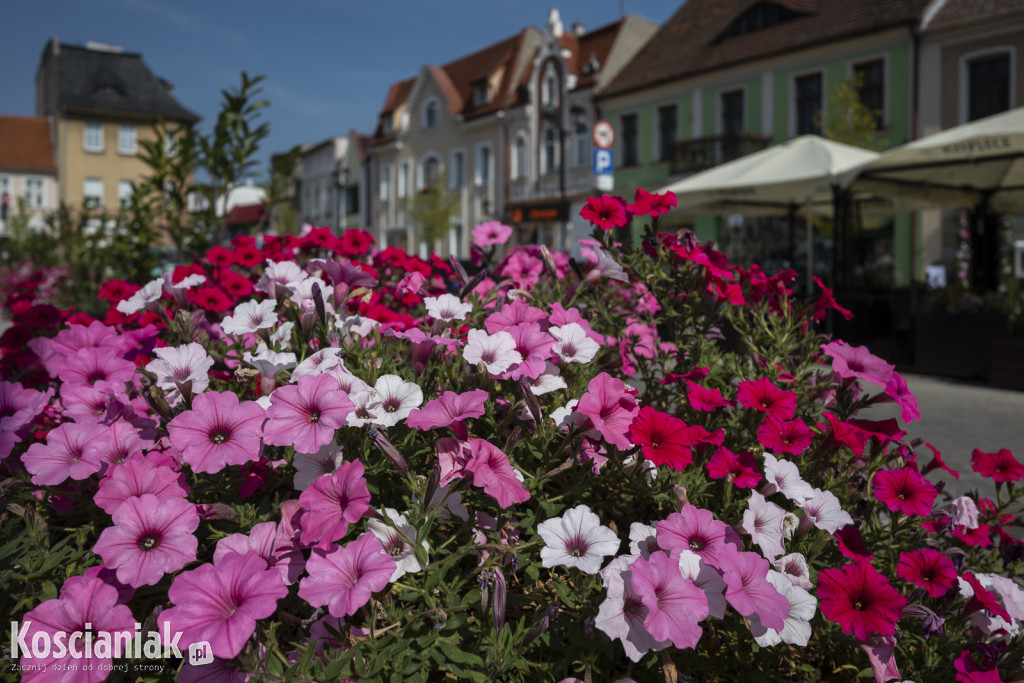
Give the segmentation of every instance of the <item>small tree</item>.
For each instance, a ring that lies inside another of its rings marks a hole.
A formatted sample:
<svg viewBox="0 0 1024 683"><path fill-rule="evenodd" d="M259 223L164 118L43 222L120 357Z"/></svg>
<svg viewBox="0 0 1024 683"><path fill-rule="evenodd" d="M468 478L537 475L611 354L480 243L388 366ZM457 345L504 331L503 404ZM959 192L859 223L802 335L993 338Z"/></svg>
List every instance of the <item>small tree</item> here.
<svg viewBox="0 0 1024 683"><path fill-rule="evenodd" d="M451 229L452 220L459 210L461 200L459 195L449 190L446 176L442 171L435 175L432 182L414 195L409 212L413 222L419 232L421 240L426 239L432 249Z"/></svg>
<svg viewBox="0 0 1024 683"><path fill-rule="evenodd" d="M881 150L888 146L888 140L878 135L877 121L882 112L871 110L861 100L859 92L863 85L863 78L860 73L843 80L829 95L828 107L829 117L823 117L819 111L815 118L815 122L827 138L847 144L873 150Z"/></svg>

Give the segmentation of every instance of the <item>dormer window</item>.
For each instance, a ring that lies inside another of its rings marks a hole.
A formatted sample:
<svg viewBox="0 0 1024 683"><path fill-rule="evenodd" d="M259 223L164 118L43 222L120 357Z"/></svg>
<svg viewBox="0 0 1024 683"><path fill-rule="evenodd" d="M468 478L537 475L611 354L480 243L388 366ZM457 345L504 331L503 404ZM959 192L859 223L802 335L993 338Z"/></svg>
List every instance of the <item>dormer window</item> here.
<svg viewBox="0 0 1024 683"><path fill-rule="evenodd" d="M489 83L484 80L473 85L472 92L472 102L474 107L481 107L487 105L490 99L490 90Z"/></svg>
<svg viewBox="0 0 1024 683"><path fill-rule="evenodd" d="M423 105L421 125L423 129L431 129L439 126L440 116L440 106L437 98L432 98Z"/></svg>
<svg viewBox="0 0 1024 683"><path fill-rule="evenodd" d="M382 117L382 134L389 134L393 132L393 124L391 114Z"/></svg>
<svg viewBox="0 0 1024 683"><path fill-rule="evenodd" d="M799 17L800 15L788 8L769 2L761 2L751 7L736 19L732 23L719 37L719 40L736 37L772 27Z"/></svg>

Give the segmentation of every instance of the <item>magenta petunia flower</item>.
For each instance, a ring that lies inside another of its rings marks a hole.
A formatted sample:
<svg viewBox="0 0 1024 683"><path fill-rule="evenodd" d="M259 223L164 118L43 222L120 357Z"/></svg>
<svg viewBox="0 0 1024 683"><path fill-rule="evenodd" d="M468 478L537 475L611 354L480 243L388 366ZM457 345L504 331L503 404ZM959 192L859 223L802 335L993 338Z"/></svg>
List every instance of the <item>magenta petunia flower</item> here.
<svg viewBox="0 0 1024 683"><path fill-rule="evenodd" d="M740 614L747 617L756 614L764 627L781 631L789 611L789 603L772 584L767 578L770 567L768 560L753 552L743 552L727 546L718 559L727 588L725 593L727 601Z"/></svg>
<svg viewBox="0 0 1024 683"><path fill-rule="evenodd" d="M182 633L181 646L187 646L195 642L208 641L213 655L223 658L232 658L238 655L255 630L257 620L267 618L276 611L278 601L289 593L277 570L267 570L266 562L253 550L246 554L228 553L216 564L206 564L178 575L169 589L168 596L175 606L160 613L158 623L161 629Z"/></svg>
<svg viewBox="0 0 1024 683"><path fill-rule="evenodd" d="M599 517L586 505L581 505L566 511L562 517L545 520L537 526L538 534L545 540L545 547L540 550L543 567L565 566L574 567L587 574L594 574L599 571L605 557L616 553L620 546L620 540L610 528L601 525Z"/></svg>
<svg viewBox="0 0 1024 683"><path fill-rule="evenodd" d="M34 389L26 388L19 382L1 381L0 386L0 430L13 432L30 423L46 405L50 396L49 392L41 392Z"/></svg>
<svg viewBox="0 0 1024 683"><path fill-rule="evenodd" d="M931 597L941 597L957 584L957 572L953 562L950 558L935 549L926 548L901 553L897 571L897 576L926 590Z"/></svg>
<svg viewBox="0 0 1024 683"><path fill-rule="evenodd" d="M65 423L48 432L45 444L39 443L32 444L21 458L26 469L32 475L31 480L36 485L58 485L70 478L74 480L83 480L100 470L103 464L100 441L107 435L108 430L104 425Z"/></svg>
<svg viewBox="0 0 1024 683"><path fill-rule="evenodd" d="M781 454L799 455L809 447L813 440L814 434L801 419L781 420L773 416L768 416L760 426L757 435L758 439L766 448Z"/></svg>
<svg viewBox="0 0 1024 683"><path fill-rule="evenodd" d="M607 230L625 226L629 220L622 198L606 195L588 198L586 204L579 213L581 217L603 230Z"/></svg>
<svg viewBox="0 0 1024 683"><path fill-rule="evenodd" d="M833 359L832 366L834 372L844 379L858 378L886 389L891 379L894 366L871 354L865 346L852 346L840 340L836 340L830 343L821 346L822 352Z"/></svg>
<svg viewBox="0 0 1024 683"><path fill-rule="evenodd" d="M797 397L795 392L780 389L765 377L757 379L740 382L737 391L737 399L740 405L747 409L759 411L782 420L788 420L793 418L795 412Z"/></svg>
<svg viewBox="0 0 1024 683"><path fill-rule="evenodd" d="M637 188L634 198L634 203L628 205L629 210L636 216L649 215L654 217L666 214L674 207L677 206L677 199L674 192L670 191L659 194L650 193L642 188Z"/></svg>
<svg viewBox="0 0 1024 683"><path fill-rule="evenodd" d="M580 399L575 411L589 417L593 426L607 442L624 451L632 447L628 436L630 427L640 410L635 397L627 388L623 381L614 377L603 371L588 383L588 390Z"/></svg>
<svg viewBox="0 0 1024 683"><path fill-rule="evenodd" d="M728 543L740 546L739 536L725 523L715 519L709 510L697 508L686 502L679 513L670 514L665 520L656 523L658 547L667 550L690 550L699 556L708 564L715 567L719 566L718 558Z"/></svg>
<svg viewBox="0 0 1024 683"><path fill-rule="evenodd" d="M332 475L318 478L300 496L299 501L304 512L301 521L301 542L305 545L326 549L334 542L344 537L350 523L358 521L369 508L370 496L364 476L364 467L360 460L344 462Z"/></svg>
<svg viewBox="0 0 1024 683"><path fill-rule="evenodd" d="M1009 449L1004 448L994 453L986 453L978 449L973 449L971 461L973 470L984 477L990 477L995 482L1013 482L1024 478L1024 465L1017 460Z"/></svg>
<svg viewBox="0 0 1024 683"><path fill-rule="evenodd" d="M627 656L634 662L639 662L647 652L662 650L671 643L667 640L659 641L650 634L644 624L648 614L648 609L644 604L641 596L632 589L628 559L618 556L601 573L607 593L606 598L600 606L594 626L613 639L620 639Z"/></svg>
<svg viewBox="0 0 1024 683"><path fill-rule="evenodd" d="M482 487L486 493L494 498L503 509L514 503L526 502L531 496L516 476L506 454L484 439L469 439L470 456L465 465L465 470L473 474L473 486Z"/></svg>
<svg viewBox="0 0 1024 683"><path fill-rule="evenodd" d="M237 395L233 392L205 392L195 397L191 410L181 413L168 423L168 430L172 444L182 452L184 461L190 465L195 472L217 473L229 465L239 465L258 460L261 449L261 425L266 416L262 407L251 401L239 403Z"/></svg>
<svg viewBox="0 0 1024 683"><path fill-rule="evenodd" d="M464 423L465 419L481 417L485 412L485 404L489 397L488 392L480 388L469 392L458 393L447 391L437 398L427 402L422 409L413 409L406 419L406 424L410 427L423 430L447 427L451 427L461 440L469 437Z"/></svg>
<svg viewBox="0 0 1024 683"><path fill-rule="evenodd" d="M825 618L839 625L844 633L851 634L864 641L873 635L892 636L906 601L867 560L859 560L839 568L828 568L820 570L818 582L818 594L821 612Z"/></svg>
<svg viewBox="0 0 1024 683"><path fill-rule="evenodd" d="M484 326L487 332L493 334L518 324L525 323L542 323L549 317L540 309L529 305L524 298L519 298L491 314L484 320Z"/></svg>
<svg viewBox="0 0 1024 683"><path fill-rule="evenodd" d="M112 516L115 526L104 529L93 549L109 568L117 570L118 580L133 587L156 584L164 574L178 570L196 559L198 542L194 534L200 522L195 505L182 498L169 498L161 500L150 493L130 498L117 507Z"/></svg>
<svg viewBox="0 0 1024 683"><path fill-rule="evenodd" d="M650 633L656 640L669 640L678 648L694 648L702 635L702 629L698 623L708 616L708 601L703 591L690 580L683 577L680 571L678 560L674 560L662 551L645 558L639 558L630 565L630 581L632 590L641 597L643 604L649 609L644 624Z"/></svg>
<svg viewBox="0 0 1024 683"><path fill-rule="evenodd" d="M893 371L891 378L885 389L885 394L900 406L901 412L901 420L905 423L921 420L921 416L916 398L910 391L906 380L897 372Z"/></svg>
<svg viewBox="0 0 1024 683"><path fill-rule="evenodd" d="M748 452L734 453L723 446L717 449L715 453L706 465L709 477L713 479L725 479L740 488L753 488L763 479L756 468L756 463L752 454Z"/></svg>
<svg viewBox="0 0 1024 683"><path fill-rule="evenodd" d="M293 446L301 452L314 453L333 439L335 430L344 425L347 417L354 407L348 395L338 389L337 380L329 375L302 376L296 385L290 385L278 388L270 395L271 406L266 415L268 419L263 428L264 441L268 444L282 446Z"/></svg>
<svg viewBox="0 0 1024 683"><path fill-rule="evenodd" d="M522 358L520 363L512 367L500 376L504 379L517 379L522 376L533 380L545 372L548 358L556 340L537 323L521 323L507 328L505 332L511 335L515 344L515 349Z"/></svg>
<svg viewBox="0 0 1024 683"><path fill-rule="evenodd" d="M326 606L333 617L343 617L353 614L370 600L372 594L386 587L395 569L395 561L384 552L381 542L371 533L364 533L356 540L343 547L337 545L328 552L314 551L307 563L308 576L300 581L298 595L315 607Z"/></svg>
<svg viewBox="0 0 1024 683"><path fill-rule="evenodd" d="M44 601L21 618L22 625L32 622L25 630L25 643L32 644L35 634L47 633L52 644L57 634L66 634L105 631L115 638L126 633L130 638L135 632L135 619L127 606L118 604L118 591L98 578L73 576L67 579L61 588L59 598ZM25 670L21 680L42 683L97 683L107 678L113 658L98 656L94 648L92 660L75 659L68 650L62 658L56 658L56 648L51 648L50 654L44 658L22 657L21 663ZM74 669L64 670L54 665L76 665ZM82 667L82 661L92 662L89 671Z"/></svg>
<svg viewBox="0 0 1024 683"><path fill-rule="evenodd" d="M74 355L67 357L58 372L59 379L69 386L94 386L102 390L112 392L124 392L125 384L131 380L135 372L135 365L121 357L118 349L107 347L79 349Z"/></svg>
<svg viewBox="0 0 1024 683"><path fill-rule="evenodd" d="M875 497L892 511L924 517L930 516L934 501L938 494L938 490L911 465L897 470L884 470L876 473L873 480L873 489Z"/></svg>
<svg viewBox="0 0 1024 683"><path fill-rule="evenodd" d="M473 242L476 246L480 247L505 244L511 236L513 231L511 227L503 224L497 221L488 221L476 226L472 231L472 236Z"/></svg>
<svg viewBox="0 0 1024 683"><path fill-rule="evenodd" d="M719 389L705 387L692 381L687 381L687 397L692 407L696 410L710 412L726 407L731 406L732 402L724 398Z"/></svg>
<svg viewBox="0 0 1024 683"><path fill-rule="evenodd" d="M253 525L249 534L236 533L218 540L213 556L213 564L219 566L223 558L230 553L244 555L254 550L267 564L269 569L277 571L286 585L290 585L297 581L304 567L304 558L302 552L287 539L278 534L278 525L272 521Z"/></svg>
<svg viewBox="0 0 1024 683"><path fill-rule="evenodd" d="M111 516L127 499L148 494L154 495L161 500L186 498L189 488L183 473L176 472L168 466L158 465L153 456L144 456L129 460L112 470L109 475L100 481L99 489L93 498L96 504Z"/></svg>

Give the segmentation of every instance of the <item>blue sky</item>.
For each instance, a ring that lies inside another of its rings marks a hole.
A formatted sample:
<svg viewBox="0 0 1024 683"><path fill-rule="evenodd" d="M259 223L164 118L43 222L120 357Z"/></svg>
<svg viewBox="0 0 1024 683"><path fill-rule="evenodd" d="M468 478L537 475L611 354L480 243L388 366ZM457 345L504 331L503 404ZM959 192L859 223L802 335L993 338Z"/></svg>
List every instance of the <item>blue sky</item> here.
<svg viewBox="0 0 1024 683"><path fill-rule="evenodd" d="M138 52L156 74L174 83L179 101L204 118L199 127L206 132L220 109L220 90L240 83L240 71L265 75L264 96L272 105L263 112L272 129L260 152L261 161L298 143L315 142L356 129L370 133L391 82L415 76L423 63L440 65L519 32L526 25L543 26L549 9L557 6L567 27L579 20L590 30L615 21L623 10L663 24L681 4L681 0L547 0L439 0L433 3L411 0L251 0L244 2L233 0L14 0L3 3L0 55L0 114L34 115L34 75L43 47L52 35L71 45L94 41L123 46L127 51Z"/></svg>

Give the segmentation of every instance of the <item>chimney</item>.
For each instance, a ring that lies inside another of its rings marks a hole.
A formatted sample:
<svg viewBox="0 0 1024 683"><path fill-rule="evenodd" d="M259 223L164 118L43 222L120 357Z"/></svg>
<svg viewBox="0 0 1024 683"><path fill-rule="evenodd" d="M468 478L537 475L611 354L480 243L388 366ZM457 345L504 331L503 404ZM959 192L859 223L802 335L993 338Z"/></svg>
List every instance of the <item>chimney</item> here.
<svg viewBox="0 0 1024 683"><path fill-rule="evenodd" d="M585 26L583 22L577 21L572 24L572 30L574 34L578 37L585 35Z"/></svg>
<svg viewBox="0 0 1024 683"><path fill-rule="evenodd" d="M161 77L158 77L157 80L169 94L173 96L174 92L174 85L169 81Z"/></svg>

